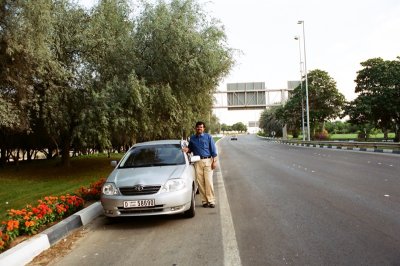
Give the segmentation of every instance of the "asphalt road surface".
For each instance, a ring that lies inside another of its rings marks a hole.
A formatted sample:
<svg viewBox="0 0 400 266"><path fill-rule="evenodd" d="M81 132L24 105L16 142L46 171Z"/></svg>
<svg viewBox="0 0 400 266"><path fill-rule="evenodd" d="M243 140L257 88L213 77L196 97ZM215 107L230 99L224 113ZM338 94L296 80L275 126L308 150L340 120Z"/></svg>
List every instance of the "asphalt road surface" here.
<svg viewBox="0 0 400 266"><path fill-rule="evenodd" d="M295 147L264 140L252 135L239 135L237 142L224 137L218 144L220 166L214 174L214 181L217 198L216 209L202 208L198 198L195 218L185 219L177 216L128 218L110 224L103 216L98 218L86 229L88 233L77 242L71 252L62 258L57 258L50 264L58 265L250 265L400 265L400 155L345 151L317 148Z"/></svg>

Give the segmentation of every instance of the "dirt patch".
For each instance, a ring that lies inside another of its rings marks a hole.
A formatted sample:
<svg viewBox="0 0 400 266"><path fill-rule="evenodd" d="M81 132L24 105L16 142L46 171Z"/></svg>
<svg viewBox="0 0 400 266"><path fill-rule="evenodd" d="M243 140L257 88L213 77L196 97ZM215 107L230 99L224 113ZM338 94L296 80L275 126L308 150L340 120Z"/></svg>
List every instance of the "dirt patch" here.
<svg viewBox="0 0 400 266"><path fill-rule="evenodd" d="M9 248L8 249L12 248L17 245L26 240L30 238L30 236L22 235L23 236L19 236L14 239L10 244Z"/></svg>
<svg viewBox="0 0 400 266"><path fill-rule="evenodd" d="M44 266L53 264L66 255L73 249L77 241L86 234L88 230L84 227L75 230L67 236L63 238L53 245L48 249L44 251L33 259L30 263L26 264L29 266Z"/></svg>

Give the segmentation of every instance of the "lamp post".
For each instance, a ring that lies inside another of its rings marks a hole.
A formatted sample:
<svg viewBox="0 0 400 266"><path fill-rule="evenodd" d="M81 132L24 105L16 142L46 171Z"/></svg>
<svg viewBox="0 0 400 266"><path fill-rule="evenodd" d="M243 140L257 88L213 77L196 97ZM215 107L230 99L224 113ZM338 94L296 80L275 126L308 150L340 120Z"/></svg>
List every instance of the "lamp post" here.
<svg viewBox="0 0 400 266"><path fill-rule="evenodd" d="M303 141L305 141L305 137L304 122L304 111L303 94L303 88L302 83L303 75L302 64L303 64L302 60L301 45L300 38L299 36L295 36L294 39L297 40L298 40L299 44L300 65L300 80L301 98L301 105L302 115L301 113L302 121L302 135Z"/></svg>
<svg viewBox="0 0 400 266"><path fill-rule="evenodd" d="M302 25L303 33L303 40L304 58L304 62L305 80L306 100L306 109L307 127L307 140L310 141L310 126L309 119L309 106L308 87L308 78L307 73L306 54L306 49L305 34L305 30L304 21L297 21L299 22L297 23Z"/></svg>

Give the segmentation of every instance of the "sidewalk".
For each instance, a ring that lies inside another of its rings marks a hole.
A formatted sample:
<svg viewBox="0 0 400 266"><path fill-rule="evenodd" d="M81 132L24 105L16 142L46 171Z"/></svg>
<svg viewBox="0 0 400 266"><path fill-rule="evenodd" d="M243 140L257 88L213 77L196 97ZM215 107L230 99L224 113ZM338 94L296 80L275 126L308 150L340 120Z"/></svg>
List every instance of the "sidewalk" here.
<svg viewBox="0 0 400 266"><path fill-rule="evenodd" d="M43 251L49 248L54 244L72 231L91 222L94 219L103 213L103 209L100 202L95 202L86 208L72 215L67 218L33 237L0 254L0 265L14 266L18 266L27 264Z"/></svg>

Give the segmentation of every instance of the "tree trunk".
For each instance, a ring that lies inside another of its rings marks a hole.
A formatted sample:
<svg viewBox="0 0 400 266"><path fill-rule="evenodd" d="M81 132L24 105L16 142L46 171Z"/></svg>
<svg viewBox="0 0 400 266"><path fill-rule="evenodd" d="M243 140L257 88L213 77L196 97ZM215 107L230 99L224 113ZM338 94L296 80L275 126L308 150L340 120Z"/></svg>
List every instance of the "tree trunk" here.
<svg viewBox="0 0 400 266"><path fill-rule="evenodd" d="M3 146L1 149L0 147L0 167L1 167L5 166L6 162L6 150Z"/></svg>
<svg viewBox="0 0 400 266"><path fill-rule="evenodd" d="M71 146L70 143L69 138L67 138L63 139L61 154L61 163L63 167L70 167L70 150Z"/></svg>

